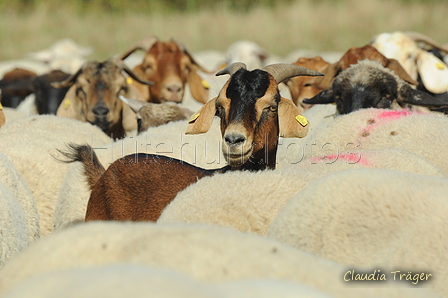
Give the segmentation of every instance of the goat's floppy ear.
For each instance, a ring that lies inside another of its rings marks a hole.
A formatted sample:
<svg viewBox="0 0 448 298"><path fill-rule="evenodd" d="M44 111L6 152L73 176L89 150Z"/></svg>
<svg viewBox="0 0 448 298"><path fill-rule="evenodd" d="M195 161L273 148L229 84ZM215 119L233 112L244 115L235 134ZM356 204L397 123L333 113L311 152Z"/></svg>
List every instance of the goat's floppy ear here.
<svg viewBox="0 0 448 298"><path fill-rule="evenodd" d="M415 105L430 107L448 107L448 101L444 101L434 97L425 92L411 88L409 85L405 84L399 90L397 99L398 103L405 103Z"/></svg>
<svg viewBox="0 0 448 298"><path fill-rule="evenodd" d="M299 105L298 100L300 93L299 86L292 78L285 81L284 82L289 89L291 96L291 98L295 105Z"/></svg>
<svg viewBox="0 0 448 298"><path fill-rule="evenodd" d="M418 84L418 82L412 79L410 76L397 60L393 59L387 59L387 64L383 66L388 68L394 72L398 77L407 82L413 85L417 86Z"/></svg>
<svg viewBox="0 0 448 298"><path fill-rule="evenodd" d="M426 89L431 92L438 94L443 93L448 91L448 67L446 64L431 53L429 53L423 50L419 50L417 67L423 83Z"/></svg>
<svg viewBox="0 0 448 298"><path fill-rule="evenodd" d="M335 99L333 95L333 91L332 88L329 88L329 89L322 91L316 95L312 98L303 100L303 103L310 104L324 104L335 103Z"/></svg>
<svg viewBox="0 0 448 298"><path fill-rule="evenodd" d="M191 117L185 133L188 134L199 134L206 133L210 128L213 122L213 119L216 113L216 98L214 98L209 101L197 112Z"/></svg>
<svg viewBox="0 0 448 298"><path fill-rule="evenodd" d="M188 75L188 83L192 97L197 101L204 104L206 103L209 95L209 86L208 82L203 79L202 78L196 71L196 67L192 67L192 68Z"/></svg>
<svg viewBox="0 0 448 298"><path fill-rule="evenodd" d="M302 116L300 111L298 107L291 101L285 98L281 98L278 108L279 130L279 136L286 138L301 138L307 136L309 126L308 122L305 117Z"/></svg>

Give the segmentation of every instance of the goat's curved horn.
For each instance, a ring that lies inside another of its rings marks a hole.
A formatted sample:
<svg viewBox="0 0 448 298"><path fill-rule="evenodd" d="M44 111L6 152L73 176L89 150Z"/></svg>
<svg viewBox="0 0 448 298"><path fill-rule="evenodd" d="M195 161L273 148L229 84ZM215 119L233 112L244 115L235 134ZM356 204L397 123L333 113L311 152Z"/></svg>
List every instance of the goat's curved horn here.
<svg viewBox="0 0 448 298"><path fill-rule="evenodd" d="M404 34L416 42L423 42L437 49L445 52L448 53L448 48L440 45L438 44L433 40L427 36L423 34L417 32L411 31L406 31L408 32L404 32Z"/></svg>
<svg viewBox="0 0 448 298"><path fill-rule="evenodd" d="M272 64L264 67L263 70L267 72L272 75L277 83L278 84L290 78L297 76L323 76L323 74L319 72L300 66L292 64L280 63L278 64Z"/></svg>
<svg viewBox="0 0 448 298"><path fill-rule="evenodd" d="M94 61L86 61L88 62L84 62L83 64L75 73L71 75L63 81L58 82L54 82L50 83L51 86L55 88L65 88L71 86L76 81L78 76L86 69L88 65L94 63Z"/></svg>
<svg viewBox="0 0 448 298"><path fill-rule="evenodd" d="M117 58L113 58L108 61L110 61L115 64L122 70L126 72L131 78L142 84L149 85L154 85L154 82L150 81L143 80L138 77L121 59Z"/></svg>
<svg viewBox="0 0 448 298"><path fill-rule="evenodd" d="M243 69L247 69L246 65L244 63L240 62L236 62L231 64L230 65L216 73L216 76L225 75L223 74L228 74L232 76L235 73L240 69L243 68Z"/></svg>
<svg viewBox="0 0 448 298"><path fill-rule="evenodd" d="M209 74L213 74L213 72L211 72L206 69L199 64L194 58L183 43L174 38L171 38L171 42L174 42L179 48L182 52L188 56L191 61L197 68L199 70L205 73Z"/></svg>
<svg viewBox="0 0 448 298"><path fill-rule="evenodd" d="M138 42L119 57L122 60L126 59L127 57L137 50L142 50L146 52L158 41L158 38L155 36L151 36L143 39Z"/></svg>

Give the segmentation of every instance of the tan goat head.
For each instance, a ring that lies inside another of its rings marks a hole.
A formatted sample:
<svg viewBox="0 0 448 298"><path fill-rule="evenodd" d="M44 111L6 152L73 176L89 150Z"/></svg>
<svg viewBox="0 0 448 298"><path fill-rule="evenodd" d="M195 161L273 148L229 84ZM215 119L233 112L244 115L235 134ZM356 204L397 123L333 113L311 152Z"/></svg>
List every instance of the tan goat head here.
<svg viewBox="0 0 448 298"><path fill-rule="evenodd" d="M119 59L110 59L104 62L90 61L85 63L77 72L64 81L51 84L55 87L59 88L71 86L60 106L56 115L76 119L99 126L105 133L115 138L120 138L124 136L125 131L129 131L137 128L137 124L135 115L129 107L123 104L119 97L121 95L140 99L142 96L134 85L136 80L137 82L149 85L153 83L142 80L138 77ZM125 71L130 77L126 78L123 74Z"/></svg>
<svg viewBox="0 0 448 298"><path fill-rule="evenodd" d="M137 84L142 93L145 94L146 101L157 103L169 101L178 102L182 102L186 85L188 82L191 93L194 99L202 103L206 102L209 94L207 85L197 72L198 70L211 74L199 64L181 43L173 39L167 42L160 41L155 37L150 37L141 41L120 56L123 60L137 50L145 50L146 54L141 64L137 65L133 70L137 75L143 79L154 82L154 85L148 87Z"/></svg>

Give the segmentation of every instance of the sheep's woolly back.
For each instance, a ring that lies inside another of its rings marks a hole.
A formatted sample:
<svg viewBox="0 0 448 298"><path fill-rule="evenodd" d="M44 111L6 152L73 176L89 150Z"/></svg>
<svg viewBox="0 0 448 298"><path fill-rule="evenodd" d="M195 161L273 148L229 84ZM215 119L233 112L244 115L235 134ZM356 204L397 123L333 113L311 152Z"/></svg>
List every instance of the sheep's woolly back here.
<svg viewBox="0 0 448 298"><path fill-rule="evenodd" d="M230 172L204 178L180 192L174 200L163 211L158 221L160 223L204 223L225 226L244 232L266 235L268 229L282 207L293 197L311 182L326 175L340 171L351 169L376 168L394 170L411 173L432 175L442 177L444 176L441 170L420 156L411 153L403 149L382 149L378 150L357 150L348 155L316 157L304 160L297 164L273 171L251 172Z"/></svg>
<svg viewBox="0 0 448 298"><path fill-rule="evenodd" d="M403 85L407 83L401 79L391 70L387 68L382 66L380 62L367 59L359 61L355 64L351 65L350 67L340 73L335 79L335 81L340 81L348 79L352 85L368 85L374 82L380 81L384 78L384 73L390 74L397 81L398 85L398 91Z"/></svg>
<svg viewBox="0 0 448 298"><path fill-rule="evenodd" d="M158 154L175 158L185 161L196 166L209 169L218 168L225 166L226 162L222 154L221 143L221 134L219 126L219 119L216 118L209 132L199 135L185 135L185 131L188 121L183 121L173 122L157 127L150 128L146 132L134 137L128 137L102 146L98 146L95 151L102 165L107 169L111 163L120 158L137 152L144 153ZM68 170L67 174L62 183L59 196L56 204L56 208L54 220L54 225L57 229L65 227L72 223L84 220L86 208L90 193L82 167L79 163L74 163Z"/></svg>
<svg viewBox="0 0 448 298"><path fill-rule="evenodd" d="M305 157L316 156L323 156L347 152L358 149L368 149L399 148L407 150L426 159L441 169L444 173L448 173L448 151L444 149L448 147L448 132L445 128L448 124L448 119L445 115L438 113L418 113L405 110L400 111L376 109L365 109L335 118L332 122L327 125L319 127L313 136L312 143L302 150ZM296 160L301 156L292 156Z"/></svg>
<svg viewBox="0 0 448 298"><path fill-rule="evenodd" d="M3 112L5 116L5 120L9 122L10 121L20 118L22 118L28 116L24 113L14 108L4 107L3 108Z"/></svg>
<svg viewBox="0 0 448 298"><path fill-rule="evenodd" d="M444 240L448 237L448 225L446 219L448 204L446 197L448 190L448 179L383 170L350 170L330 175L311 183L294 197L281 210L268 231L268 236L299 249L348 265L381 267L386 272L398 270L431 273L435 279L426 284L446 296L448 292L447 284L448 248Z"/></svg>
<svg viewBox="0 0 448 298"><path fill-rule="evenodd" d="M0 268L2 268L7 260L29 245L29 232L24 212L22 208L14 196L4 184L0 182Z"/></svg>
<svg viewBox="0 0 448 298"><path fill-rule="evenodd" d="M39 217L37 207L31 191L25 182L22 176L15 168L5 155L0 152L0 183L6 186L22 208L29 233L29 241L31 242L38 239L40 235Z"/></svg>
<svg viewBox="0 0 448 298"><path fill-rule="evenodd" d="M286 298L306 297L315 298L329 298L330 296L296 283L264 279L223 282L219 283L206 283L197 281L185 275L173 271L132 264L120 264L52 272L36 276L23 283L3 298L20 298L24 297L43 298L58 298L62 295L66 298L97 298L99 292L103 297L116 298L123 297L144 298L148 297L148 292L152 298L228 298L245 296L243 298L269 298L273 297Z"/></svg>
<svg viewBox="0 0 448 298"><path fill-rule="evenodd" d="M431 297L431 293L421 289L417 292L409 288L402 288L399 284L389 283L383 288L356 288L344 286L341 276L348 269L338 264L303 252L266 238L233 231L227 228L202 225L167 225L144 222L90 222L65 229L43 238L32 244L8 262L0 272L0 296L16 287L27 278L52 271L120 263L131 263L178 271L200 281L209 282L228 281L246 279L274 279L300 283L336 297Z"/></svg>
<svg viewBox="0 0 448 298"><path fill-rule="evenodd" d="M112 141L99 128L87 123L83 123L77 120L67 119L50 115L38 115L19 119L7 123L0 129L0 152L4 153L22 176L31 190L36 202L40 218L41 235L46 235L53 230L52 219L59 190L69 165L56 160L56 158L63 159L63 157L56 149L65 149L68 142L79 143L88 143L95 147Z"/></svg>

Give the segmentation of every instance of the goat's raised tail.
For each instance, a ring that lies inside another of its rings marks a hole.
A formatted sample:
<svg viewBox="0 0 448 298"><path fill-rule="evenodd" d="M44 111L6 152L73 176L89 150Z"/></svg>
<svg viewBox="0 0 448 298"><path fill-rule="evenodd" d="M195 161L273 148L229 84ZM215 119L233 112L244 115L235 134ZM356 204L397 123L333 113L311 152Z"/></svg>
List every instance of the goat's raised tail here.
<svg viewBox="0 0 448 298"><path fill-rule="evenodd" d="M65 160L57 159L62 162L69 163L78 161L83 163L84 169L88 184L91 190L95 184L105 171L96 154L91 146L87 144L80 145L72 143L67 144L68 151L57 150L68 159Z"/></svg>

